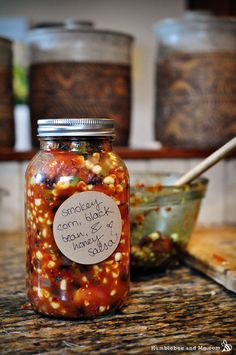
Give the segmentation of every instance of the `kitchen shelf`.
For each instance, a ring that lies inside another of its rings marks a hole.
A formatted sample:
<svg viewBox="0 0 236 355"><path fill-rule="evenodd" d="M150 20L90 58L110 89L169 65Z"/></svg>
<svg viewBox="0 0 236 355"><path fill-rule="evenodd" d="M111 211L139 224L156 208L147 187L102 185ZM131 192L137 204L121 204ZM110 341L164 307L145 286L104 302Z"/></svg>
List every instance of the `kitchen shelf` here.
<svg viewBox="0 0 236 355"><path fill-rule="evenodd" d="M124 159L128 160L157 159L184 159L205 158L214 151L212 150L191 150L175 149L167 147L164 147L158 150L148 149L137 149L126 147L115 147L116 152ZM22 161L31 160L37 151L38 150L24 151L16 151L12 149L0 149L0 161ZM236 158L236 150L230 154L227 158Z"/></svg>

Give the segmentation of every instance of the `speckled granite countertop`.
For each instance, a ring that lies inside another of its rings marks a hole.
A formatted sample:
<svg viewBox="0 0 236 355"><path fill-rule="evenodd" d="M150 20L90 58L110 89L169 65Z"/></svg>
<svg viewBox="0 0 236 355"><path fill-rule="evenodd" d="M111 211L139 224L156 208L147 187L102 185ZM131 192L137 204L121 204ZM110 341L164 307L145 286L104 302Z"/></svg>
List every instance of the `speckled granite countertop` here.
<svg viewBox="0 0 236 355"><path fill-rule="evenodd" d="M24 275L24 236L19 234L11 235L1 235L0 262L1 285L0 290L1 323L0 354L97 354L183 354L219 354L223 348L220 344L225 340L234 347L231 353L236 350L236 296L202 275L183 266L175 270L162 275L145 276L133 281L129 299L121 311L115 315L94 320L84 321L66 321L50 319L37 315L32 311L21 309L21 305L27 301L25 292ZM171 345L177 347L176 351L170 349ZM166 346L167 350L160 350ZM193 347L191 352L189 347Z"/></svg>

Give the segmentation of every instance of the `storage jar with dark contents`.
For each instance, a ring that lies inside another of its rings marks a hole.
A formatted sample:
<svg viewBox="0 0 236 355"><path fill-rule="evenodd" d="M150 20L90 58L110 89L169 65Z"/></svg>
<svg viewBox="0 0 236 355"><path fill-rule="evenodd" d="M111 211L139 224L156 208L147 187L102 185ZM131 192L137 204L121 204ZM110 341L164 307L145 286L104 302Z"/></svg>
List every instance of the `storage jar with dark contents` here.
<svg viewBox="0 0 236 355"><path fill-rule="evenodd" d="M14 145L14 127L13 104L13 98L12 75L13 70L12 67L12 43L7 39L0 37L0 148L12 148Z"/></svg>
<svg viewBox="0 0 236 355"><path fill-rule="evenodd" d="M236 53L236 21L219 19L212 16L195 16L179 20L165 20L159 23L156 28L159 41L159 48L157 60L155 126L156 138L165 145L179 148L202 149L215 148L223 144L231 138L236 135Z"/></svg>
<svg viewBox="0 0 236 355"><path fill-rule="evenodd" d="M133 40L131 36L121 33L109 31L96 30L88 24L81 26L77 22L75 26L61 25L50 27L34 28L30 34L30 42L31 62L29 79L30 83L30 96L29 100L32 126L33 144L37 146L36 131L38 117L108 117L114 119L116 123L116 145L128 145L130 128L131 106L131 49Z"/></svg>
<svg viewBox="0 0 236 355"><path fill-rule="evenodd" d="M104 315L115 311L122 306L129 290L130 244L129 211L129 179L128 172L123 162L112 150L112 139L114 135L114 121L107 119L48 119L39 121L39 133L41 144L40 152L33 158L26 171L26 189L25 194L26 222L27 272L27 291L30 302L34 310L40 313L54 317L75 318L88 318Z"/></svg>

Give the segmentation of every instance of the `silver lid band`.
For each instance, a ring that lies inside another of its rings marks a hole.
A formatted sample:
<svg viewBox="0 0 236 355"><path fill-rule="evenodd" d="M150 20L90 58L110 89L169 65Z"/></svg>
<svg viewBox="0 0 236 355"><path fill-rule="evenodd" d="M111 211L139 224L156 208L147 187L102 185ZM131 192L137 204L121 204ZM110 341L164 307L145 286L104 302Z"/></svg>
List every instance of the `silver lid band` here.
<svg viewBox="0 0 236 355"><path fill-rule="evenodd" d="M38 125L38 137L63 137L82 136L86 137L90 136L93 137L104 136L108 136L115 137L115 129L114 125L115 123L113 119L105 118L56 118L54 119L40 119L37 121Z"/></svg>

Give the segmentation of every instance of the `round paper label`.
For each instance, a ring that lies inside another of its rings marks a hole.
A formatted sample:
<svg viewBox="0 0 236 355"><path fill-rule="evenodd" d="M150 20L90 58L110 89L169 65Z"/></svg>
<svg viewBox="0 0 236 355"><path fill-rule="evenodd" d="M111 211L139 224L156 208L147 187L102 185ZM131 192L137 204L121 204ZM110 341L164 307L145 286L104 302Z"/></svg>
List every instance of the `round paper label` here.
<svg viewBox="0 0 236 355"><path fill-rule="evenodd" d="M122 222L120 212L118 207L112 198L100 192L91 191L89 192L83 192L75 194L70 197L61 204L56 213L53 224L53 230L55 242L62 253L69 259L75 262L88 265L98 263L108 258L114 252L118 245L121 237Z"/></svg>

